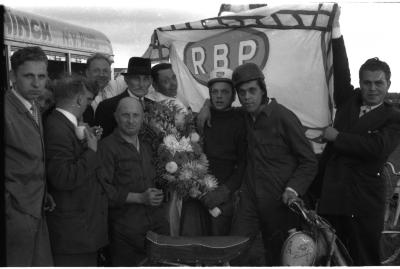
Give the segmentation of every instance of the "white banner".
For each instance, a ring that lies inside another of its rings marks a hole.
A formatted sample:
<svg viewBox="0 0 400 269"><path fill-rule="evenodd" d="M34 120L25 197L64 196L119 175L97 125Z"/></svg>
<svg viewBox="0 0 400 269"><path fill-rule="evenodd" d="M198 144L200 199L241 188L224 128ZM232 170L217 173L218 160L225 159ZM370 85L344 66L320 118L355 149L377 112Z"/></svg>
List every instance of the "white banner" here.
<svg viewBox="0 0 400 269"><path fill-rule="evenodd" d="M152 39L152 43L145 55L155 60L162 61L169 59L178 78L178 98L195 111L199 110L208 94L207 82L211 71L217 67L227 67L233 70L239 65L248 62L254 62L260 66L266 77L268 96L276 98L278 102L284 105L295 113L307 130L306 135L313 142L314 150L318 153L322 151L324 145L317 141L322 129L330 124L332 120L332 107L331 98L333 87L331 38L331 31L333 19L338 6L333 3L290 5L273 7L267 6L227 16L206 19L195 22L173 25L156 29Z"/></svg>

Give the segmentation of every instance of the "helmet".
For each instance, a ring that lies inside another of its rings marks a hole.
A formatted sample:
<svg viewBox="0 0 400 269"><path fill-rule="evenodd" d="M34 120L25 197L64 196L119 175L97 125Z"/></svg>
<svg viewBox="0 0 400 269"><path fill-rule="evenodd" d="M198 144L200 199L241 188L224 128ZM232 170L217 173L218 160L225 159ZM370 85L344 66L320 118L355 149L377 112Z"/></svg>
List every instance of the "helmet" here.
<svg viewBox="0 0 400 269"><path fill-rule="evenodd" d="M231 69L225 68L219 67L221 68L216 68L210 72L210 79L207 84L209 88L213 83L220 81L223 82L227 82L231 84L232 84L232 73L233 73Z"/></svg>
<svg viewBox="0 0 400 269"><path fill-rule="evenodd" d="M260 79L264 80L266 78L265 77L261 69L254 63L249 62L241 65L237 67L234 71L232 75L232 81L235 88L240 84L251 80L255 80Z"/></svg>

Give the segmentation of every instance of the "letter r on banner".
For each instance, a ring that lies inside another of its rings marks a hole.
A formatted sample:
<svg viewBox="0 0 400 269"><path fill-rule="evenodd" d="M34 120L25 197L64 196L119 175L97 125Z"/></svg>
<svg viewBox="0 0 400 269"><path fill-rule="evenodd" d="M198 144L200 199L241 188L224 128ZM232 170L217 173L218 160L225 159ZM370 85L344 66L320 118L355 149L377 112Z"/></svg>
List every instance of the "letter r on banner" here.
<svg viewBox="0 0 400 269"><path fill-rule="evenodd" d="M203 67L203 66L205 59L205 53L203 48L201 47L195 47L191 49L193 50L192 51L193 67L196 75L200 74L199 73L199 69L204 74L206 73Z"/></svg>

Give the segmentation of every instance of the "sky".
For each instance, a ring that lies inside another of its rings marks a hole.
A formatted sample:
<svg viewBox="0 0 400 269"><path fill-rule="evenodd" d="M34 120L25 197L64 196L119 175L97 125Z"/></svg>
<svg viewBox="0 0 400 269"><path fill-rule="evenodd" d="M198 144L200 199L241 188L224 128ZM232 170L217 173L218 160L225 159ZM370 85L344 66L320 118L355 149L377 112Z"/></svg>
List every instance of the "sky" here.
<svg viewBox="0 0 400 269"><path fill-rule="evenodd" d="M65 6L65 1L54 2L35 0L33 6L32 1L4 0L1 3L12 8L95 29L105 34L111 41L114 53L114 68L126 68L129 58L133 56L141 56L148 47L153 30L158 27L185 22L195 21L206 18L217 16L221 3L241 4L246 3L297 3L300 1L255 1L233 0L228 1L214 0L140 0L132 1L127 4L123 1L117 0L111 2L88 0L83 1L69 0L69 7ZM391 66L392 78L391 92L400 92L400 42L398 26L399 26L400 2L358 1L351 1L343 0L338 2L341 7L341 15L340 19L341 31L345 40L352 78L353 85L358 86L358 69L367 58L377 57L385 61Z"/></svg>

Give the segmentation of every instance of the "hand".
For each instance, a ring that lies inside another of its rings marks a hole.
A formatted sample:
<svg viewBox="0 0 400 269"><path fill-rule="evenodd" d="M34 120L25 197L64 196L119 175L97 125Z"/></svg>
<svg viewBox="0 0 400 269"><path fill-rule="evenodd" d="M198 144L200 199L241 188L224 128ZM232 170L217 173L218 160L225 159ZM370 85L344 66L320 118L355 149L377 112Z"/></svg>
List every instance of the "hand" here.
<svg viewBox="0 0 400 269"><path fill-rule="evenodd" d="M142 200L143 204L152 206L156 206L160 205L163 200L164 196L162 190L154 188L149 188L144 192L142 194Z"/></svg>
<svg viewBox="0 0 400 269"><path fill-rule="evenodd" d="M211 104L210 99L206 99L206 100L203 105L203 106L197 116L197 128L201 134L203 131L203 130L205 122L207 122L208 127L211 127L211 114L210 110Z"/></svg>
<svg viewBox="0 0 400 269"><path fill-rule="evenodd" d="M92 149L95 153L97 150L97 144L98 140L96 136L87 128L85 128L84 131L87 142L88 148Z"/></svg>
<svg viewBox="0 0 400 269"><path fill-rule="evenodd" d="M200 199L207 208L212 209L217 206L229 200L230 196L230 191L225 185L221 185L214 190L207 193Z"/></svg>
<svg viewBox="0 0 400 269"><path fill-rule="evenodd" d="M341 9L339 5L338 4L338 9L336 11L335 16L333 21L332 30L332 37L335 39L340 38L341 34L340 27L339 18L341 13Z"/></svg>
<svg viewBox="0 0 400 269"><path fill-rule="evenodd" d="M97 140L101 140L100 139L102 136L103 132L103 128L100 126L92 126L94 127L90 127L90 131L96 136Z"/></svg>
<svg viewBox="0 0 400 269"><path fill-rule="evenodd" d="M282 200L284 204L288 205L291 200L292 202L292 200L297 198L298 196L296 195L298 194L293 191L293 190L286 188L282 196Z"/></svg>
<svg viewBox="0 0 400 269"><path fill-rule="evenodd" d="M46 197L45 201L44 210L47 211L51 212L55 209L56 205L56 204L52 196L48 193L46 193Z"/></svg>
<svg viewBox="0 0 400 269"><path fill-rule="evenodd" d="M336 140L337 136L339 133L335 128L328 126L330 127L325 128L323 135L323 139L327 141L331 142Z"/></svg>
<svg viewBox="0 0 400 269"><path fill-rule="evenodd" d="M338 8L337 8L333 22L333 28L340 27L339 19L340 17L341 12L341 8L338 4Z"/></svg>

